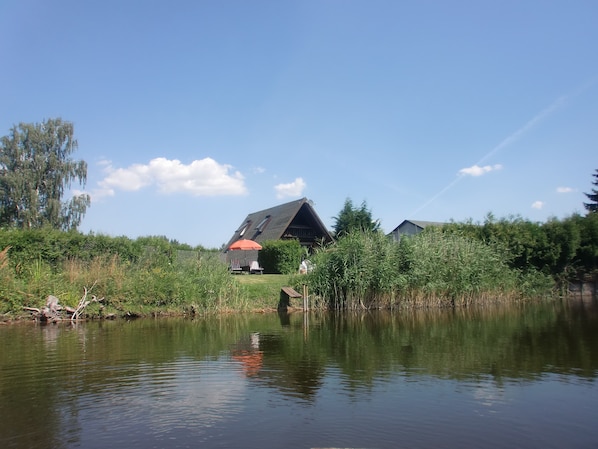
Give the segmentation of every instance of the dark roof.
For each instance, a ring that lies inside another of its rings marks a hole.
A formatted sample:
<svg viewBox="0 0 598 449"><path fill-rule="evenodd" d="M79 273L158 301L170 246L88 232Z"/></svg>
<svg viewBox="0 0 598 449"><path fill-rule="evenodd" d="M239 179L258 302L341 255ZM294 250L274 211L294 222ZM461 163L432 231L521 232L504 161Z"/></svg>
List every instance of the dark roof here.
<svg viewBox="0 0 598 449"><path fill-rule="evenodd" d="M271 208L249 214L242 222L226 245L225 250L234 242L239 239L249 239L261 243L270 240L279 240L285 238L297 238L302 245L308 246L323 239L326 243L332 241L332 237L315 211L310 201L306 197L298 200L279 205Z"/></svg>

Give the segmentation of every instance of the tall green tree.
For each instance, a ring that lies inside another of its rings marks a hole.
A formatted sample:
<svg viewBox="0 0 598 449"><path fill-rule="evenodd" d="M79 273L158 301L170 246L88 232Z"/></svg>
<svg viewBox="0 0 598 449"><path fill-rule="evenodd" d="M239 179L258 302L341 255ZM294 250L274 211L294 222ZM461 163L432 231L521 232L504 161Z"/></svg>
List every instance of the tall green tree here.
<svg viewBox="0 0 598 449"><path fill-rule="evenodd" d="M335 223L333 227L336 237L339 237L352 231L378 231L380 228L380 224L379 220L373 220L371 211L367 208L367 203L364 201L359 208L355 207L351 199L347 198L342 209L337 217L334 217Z"/></svg>
<svg viewBox="0 0 598 449"><path fill-rule="evenodd" d="M593 187L591 193L584 193L591 202L586 204L584 201L584 206L588 212L598 212L598 190ZM598 168L592 176L595 178L592 184L598 187Z"/></svg>
<svg viewBox="0 0 598 449"><path fill-rule="evenodd" d="M71 155L77 148L77 142L74 138L74 124L56 118L33 124L22 123L12 128L9 135L0 139L0 226L29 229L47 226L63 230L77 229L90 203L90 197L86 194L73 195L67 202L62 199L74 180L84 187L87 179L87 165L85 161L72 159Z"/></svg>

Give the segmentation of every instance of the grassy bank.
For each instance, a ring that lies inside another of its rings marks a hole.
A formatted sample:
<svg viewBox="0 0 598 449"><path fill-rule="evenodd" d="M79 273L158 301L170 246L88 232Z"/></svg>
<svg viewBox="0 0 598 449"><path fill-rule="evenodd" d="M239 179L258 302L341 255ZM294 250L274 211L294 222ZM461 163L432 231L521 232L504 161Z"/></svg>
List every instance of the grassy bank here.
<svg viewBox="0 0 598 449"><path fill-rule="evenodd" d="M5 249L0 255L0 311L4 320L25 318L24 307L39 308L43 306L48 295L55 295L63 306L75 308L86 290L90 299L93 295L102 301L92 303L86 309L86 314L91 317L124 316L186 315L268 310L277 309L280 287L288 284L288 275L232 275L225 264L220 261L217 254L208 252L195 258L166 261L153 255L134 263L123 261L116 256L96 257L89 261L69 259L54 266L39 259L27 266L10 262L9 249Z"/></svg>
<svg viewBox="0 0 598 449"><path fill-rule="evenodd" d="M239 286L242 296L248 298L248 308L252 310L269 310L276 309L279 301L280 293L282 287L291 285L294 281L293 276L278 274L265 274L261 275L233 275Z"/></svg>
<svg viewBox="0 0 598 449"><path fill-rule="evenodd" d="M63 306L76 307L85 291L103 300L89 305L85 313L92 317L120 316L185 315L275 310L278 304L281 286L290 286L300 291L302 282L308 285L312 307L327 309L351 309L425 307L461 307L493 301L514 301L549 296L554 285L550 278L532 269L525 271L511 269L505 261L507 256L485 244L462 236L428 233L396 243L379 233L351 233L315 253L312 259L314 270L307 275L232 275L217 251L183 248L163 238L146 238L141 241L112 240L104 236L89 236L49 233L41 231L12 232L0 235L4 249L0 253L0 313L5 320L23 317L23 307L42 307L48 295L57 296Z"/></svg>

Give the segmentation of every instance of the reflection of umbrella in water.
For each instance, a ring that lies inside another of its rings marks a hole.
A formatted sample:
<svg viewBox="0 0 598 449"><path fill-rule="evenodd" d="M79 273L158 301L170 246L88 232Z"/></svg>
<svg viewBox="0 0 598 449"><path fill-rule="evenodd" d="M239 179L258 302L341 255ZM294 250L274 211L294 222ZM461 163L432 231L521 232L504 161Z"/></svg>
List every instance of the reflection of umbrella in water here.
<svg viewBox="0 0 598 449"><path fill-rule="evenodd" d="M261 369L263 364L263 352L259 350L259 344L260 334L256 332L250 333L250 340L248 341L244 338L236 344L234 349L231 350L232 359L241 363L246 375L249 377L257 375Z"/></svg>
<svg viewBox="0 0 598 449"><path fill-rule="evenodd" d="M258 243L252 240L246 239L240 239L231 244L228 249L232 251L242 251L261 250L262 246ZM247 265L247 258L245 252L244 257L245 265Z"/></svg>

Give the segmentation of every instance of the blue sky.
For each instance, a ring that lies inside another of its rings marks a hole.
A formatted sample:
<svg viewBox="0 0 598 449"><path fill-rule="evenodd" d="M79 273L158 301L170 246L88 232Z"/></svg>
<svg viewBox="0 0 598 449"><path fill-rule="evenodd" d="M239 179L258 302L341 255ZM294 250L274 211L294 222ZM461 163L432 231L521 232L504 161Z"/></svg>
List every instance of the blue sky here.
<svg viewBox="0 0 598 449"><path fill-rule="evenodd" d="M364 201L388 233L406 219L438 221L482 220L490 212L499 218L516 215L538 222L582 212L598 161L598 2L573 0L425 1L292 1L157 1L3 0L0 5L0 135L7 135L13 125L58 117L74 122L79 148L74 157L88 162L88 180L85 189L93 198L80 230L129 237L161 235L192 245L221 247L249 213L303 197L311 198L320 217L329 228L348 197L357 207Z"/></svg>

